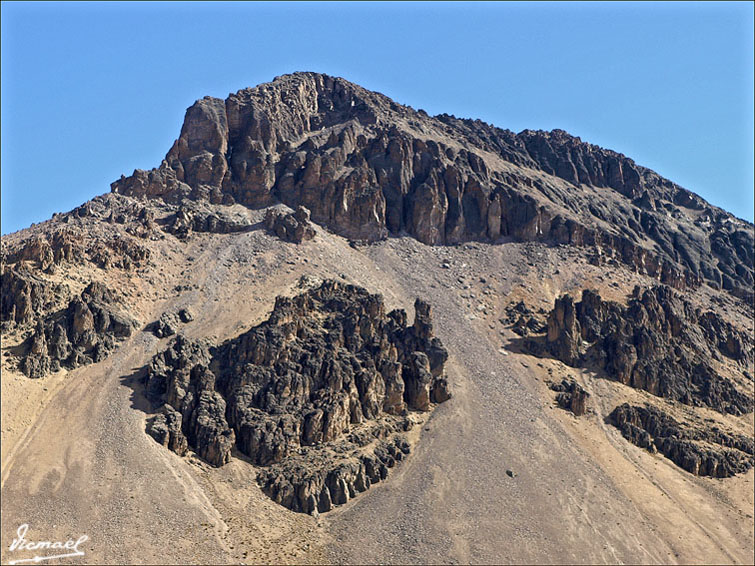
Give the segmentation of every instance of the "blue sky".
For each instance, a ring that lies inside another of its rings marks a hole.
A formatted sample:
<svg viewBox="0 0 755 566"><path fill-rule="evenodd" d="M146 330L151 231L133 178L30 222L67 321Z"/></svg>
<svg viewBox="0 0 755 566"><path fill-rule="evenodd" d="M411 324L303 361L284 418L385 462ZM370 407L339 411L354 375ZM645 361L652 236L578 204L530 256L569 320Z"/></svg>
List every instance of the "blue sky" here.
<svg viewBox="0 0 755 566"><path fill-rule="evenodd" d="M109 189L109 184L123 173L158 165L179 133L185 109L203 95L222 96L296 70L312 70L340 76L432 114L446 112L461 117L478 118L510 130L562 128L588 141L623 153L742 218L753 220L753 3L422 3L166 3L2 3L2 62L2 233L8 233L72 208Z"/></svg>

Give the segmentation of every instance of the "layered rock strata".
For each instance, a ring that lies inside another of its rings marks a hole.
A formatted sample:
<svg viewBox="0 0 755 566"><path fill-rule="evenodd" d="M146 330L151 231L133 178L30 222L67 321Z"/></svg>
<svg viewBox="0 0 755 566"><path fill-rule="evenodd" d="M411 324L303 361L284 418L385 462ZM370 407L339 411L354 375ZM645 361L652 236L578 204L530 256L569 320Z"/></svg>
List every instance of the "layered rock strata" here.
<svg viewBox="0 0 755 566"><path fill-rule="evenodd" d="M642 406L624 404L614 409L609 418L610 422L620 430L625 438L634 444L653 453L659 452L685 470L695 475L722 478L745 472L751 468L755 462L755 443L752 437L726 433L716 427L695 427L681 424L663 411L650 405Z"/></svg>

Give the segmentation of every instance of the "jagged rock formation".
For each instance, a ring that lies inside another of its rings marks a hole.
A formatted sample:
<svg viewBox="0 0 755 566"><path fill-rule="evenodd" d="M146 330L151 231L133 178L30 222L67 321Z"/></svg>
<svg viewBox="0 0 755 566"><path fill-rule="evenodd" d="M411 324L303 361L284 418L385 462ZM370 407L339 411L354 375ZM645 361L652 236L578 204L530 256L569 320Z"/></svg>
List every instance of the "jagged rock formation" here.
<svg viewBox="0 0 755 566"><path fill-rule="evenodd" d="M362 431L362 435L351 435L343 442L330 443L332 447L304 447L287 459L264 469L257 478L262 488L275 502L293 510L315 514L329 511L335 506L343 504L386 478L390 469L405 458L410 452L410 446L400 433L381 439L395 427L399 429L411 425L411 421L407 420L397 425L391 422L389 427L383 426L374 428L368 432Z"/></svg>
<svg viewBox="0 0 755 566"><path fill-rule="evenodd" d="M569 294L556 299L554 310L549 314L546 346L551 355L571 366L595 363L611 377L629 386L645 390L655 395L690 405L710 407L718 411L739 415L753 411L753 396L739 390L732 381L718 374L710 362L724 356L737 361L744 367L751 365L753 357L753 338L748 333L740 331L711 311L701 311L679 297L667 286L645 289L636 288L626 307L616 303L602 300L596 292L585 289L581 301L576 303Z"/></svg>
<svg viewBox="0 0 755 566"><path fill-rule="evenodd" d="M151 425L150 432L161 444L181 450L187 445L216 467L226 463L234 446L255 464L272 467L259 477L263 489L277 502L299 512L325 511L385 476L385 471L408 452L406 442L396 436L412 425L408 411L427 411L450 397L443 370L448 354L438 339L433 337L429 304L416 300L414 325L407 326L406 312L397 309L386 314L382 298L358 287L328 281L292 299L279 296L269 320L215 349L178 337L169 349L152 359L146 377L147 397L165 405Z"/></svg>
<svg viewBox="0 0 755 566"><path fill-rule="evenodd" d="M584 388L573 380L568 380L564 379L559 383L549 385L550 389L559 393L556 397L556 401L560 407L571 412L576 416L581 416L585 414L586 410L586 402L590 395Z"/></svg>
<svg viewBox="0 0 755 566"><path fill-rule="evenodd" d="M285 213L271 208L267 211L264 219L264 223L268 230L269 230L283 240L299 244L304 241L313 239L315 235L315 231L310 222L310 212L304 206L298 206L294 213Z"/></svg>
<svg viewBox="0 0 755 566"><path fill-rule="evenodd" d="M138 171L111 184L114 192L139 197L158 197L174 203L184 198L209 200L214 203L238 203L255 208L281 202L291 207L307 206L314 220L349 238L373 240L404 232L430 244L448 244L477 239L497 240L500 236L592 247L600 255L613 257L676 288L704 281L751 300L753 280L753 228L620 154L584 142L560 130L549 132L525 130L518 135L480 122L441 115L432 118L344 80L314 73L297 73L230 95L225 101L207 96L188 109L180 135L158 169Z"/></svg>
<svg viewBox="0 0 755 566"><path fill-rule="evenodd" d="M749 470L754 465L755 443L752 438L740 435L728 434L715 427L694 428L687 425L682 425L666 413L648 404L644 407L624 404L614 409L609 418L610 422L620 430L625 438L634 444L653 453L659 452L690 473L701 476L726 477Z"/></svg>
<svg viewBox="0 0 755 566"><path fill-rule="evenodd" d="M148 420L147 431L158 443L173 451L181 457L189 450L187 439L182 430L182 415L170 406L166 404L162 407L160 412Z"/></svg>
<svg viewBox="0 0 755 566"><path fill-rule="evenodd" d="M73 298L65 310L39 320L34 332L24 345L24 353L21 358L20 368L29 377L37 378L64 367L71 369L102 360L115 348L117 341L130 336L135 325L134 321L114 310L115 297L109 289L100 283L93 282L78 296Z"/></svg>
<svg viewBox="0 0 755 566"><path fill-rule="evenodd" d="M70 296L70 292L66 286L48 281L23 265L14 265L6 267L3 262L0 278L2 287L0 295L0 314L4 329L14 325L30 325L38 318L51 311Z"/></svg>
<svg viewBox="0 0 755 566"><path fill-rule="evenodd" d="M188 341L179 335L169 348L156 356L150 363L146 380L146 393L151 400L166 404L160 409L165 421L157 415L147 431L160 442L170 447L185 447L178 453L183 453L186 446L191 446L199 456L218 467L230 461L230 453L235 441L235 433L230 428L226 419L226 401L215 388L216 376L209 368L211 355L207 344ZM164 423L169 434L164 440L160 439L160 429Z"/></svg>

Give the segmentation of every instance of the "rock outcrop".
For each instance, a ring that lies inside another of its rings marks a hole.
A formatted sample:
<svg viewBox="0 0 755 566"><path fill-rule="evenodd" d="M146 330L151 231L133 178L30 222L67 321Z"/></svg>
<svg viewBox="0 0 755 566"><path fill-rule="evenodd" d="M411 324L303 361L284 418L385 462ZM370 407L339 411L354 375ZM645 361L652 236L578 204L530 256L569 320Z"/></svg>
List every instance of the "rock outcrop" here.
<svg viewBox="0 0 755 566"><path fill-rule="evenodd" d="M193 316L189 310L185 309L180 309L176 312L166 312L161 315L159 319L148 325L147 330L151 331L156 337L161 338L168 337L176 334L182 323L187 323L193 321Z"/></svg>
<svg viewBox="0 0 755 566"><path fill-rule="evenodd" d="M726 433L715 427L695 427L683 425L661 410L649 405L644 407L624 404L614 409L608 420L621 431L623 436L632 443L653 453L659 452L687 471L695 475L722 478L745 472L751 468L755 462L755 443L752 437Z"/></svg>
<svg viewBox="0 0 755 566"><path fill-rule="evenodd" d="M590 396L584 388L573 380L568 380L564 379L559 383L549 385L550 389L558 393L556 397L556 401L561 408L571 411L576 416L580 416L584 415L587 409L587 400Z"/></svg>
<svg viewBox="0 0 755 566"><path fill-rule="evenodd" d="M412 411L427 411L450 397L443 370L448 354L438 339L433 337L429 304L416 300L414 323L409 327L403 309L386 313L382 298L358 287L328 281L293 298L278 297L269 320L215 349L178 337L166 351L153 358L145 379L147 396L156 403L168 405L153 422L149 432L164 446L185 446L176 432L180 429L190 447L211 464L219 466L227 462L234 446L255 464L270 467L258 476L262 488L276 501L296 511L322 513L385 477L388 468L410 451L401 433L412 426Z"/></svg>
<svg viewBox="0 0 755 566"><path fill-rule="evenodd" d="M312 240L315 236L315 231L310 221L310 214L309 210L302 206L298 206L293 213L285 213L272 208L267 211L264 219L264 223L267 229L283 240L294 243L301 243L306 240Z"/></svg>
<svg viewBox="0 0 755 566"><path fill-rule="evenodd" d="M614 258L677 288L705 281L752 301L754 245L753 225L737 219L620 154L584 142L558 129L551 132L525 130L518 135L481 122L440 115L433 118L344 80L314 73L297 73L230 95L225 101L207 96L189 108L179 137L158 169L138 171L111 184L114 192L138 197L160 198L172 203L191 198L258 208L281 202L293 208L301 204L311 210L313 220L353 240L374 240L405 232L428 244L451 244L471 240L497 240L499 236L591 247L598 257ZM595 188L610 189L610 199Z"/></svg>
<svg viewBox="0 0 755 566"><path fill-rule="evenodd" d="M70 297L70 292L67 286L56 283L42 277L37 273L23 265L13 265L6 267L4 263L0 275L1 284L0 303L0 314L2 322L4 328L16 325L30 325L53 310Z"/></svg>
<svg viewBox="0 0 755 566"><path fill-rule="evenodd" d="M97 197L68 213L56 214L45 232L3 248L3 264L9 269L25 266L39 273L54 274L62 264L92 264L102 269L114 268L129 271L142 266L149 260L150 250L138 240L150 234L151 214L144 206L138 207L130 200L113 194ZM90 231L96 222L121 224L130 223L125 232L134 232L134 234L124 234L114 231L105 235L101 233L95 238L91 237Z"/></svg>
<svg viewBox="0 0 755 566"><path fill-rule="evenodd" d="M541 333L546 329L543 319L543 315L548 314L543 309L539 309L537 313L530 309L522 300L517 303L508 305L505 310L505 316L499 320L502 324L511 325L512 331L520 336L524 337L528 336L532 333L537 334Z"/></svg>
<svg viewBox="0 0 755 566"><path fill-rule="evenodd" d="M188 238L192 232L203 233L219 233L226 234L249 229L251 223L245 218L235 218L229 214L217 211L206 210L190 203L185 203L173 214L166 219L165 230L182 240Z"/></svg>
<svg viewBox="0 0 755 566"><path fill-rule="evenodd" d="M568 294L557 299L548 319L546 347L552 356L572 366L596 364L612 378L624 384L650 392L654 395L696 406L706 406L721 412L739 415L753 411L753 396L739 389L730 379L718 374L711 361L730 357L744 368L751 366L753 358L753 336L737 329L712 311L697 309L665 286L646 289L636 288L626 307L614 302L605 301L594 291L584 290L581 301L577 302Z"/></svg>
<svg viewBox="0 0 755 566"><path fill-rule="evenodd" d="M20 368L28 377L37 378L58 370L62 367L73 369L82 365L102 361L116 346L117 342L131 335L136 323L130 318L114 309L115 299L111 291L100 283L92 282L80 295L73 298L66 309L58 313L40 319L34 332L23 345L24 349L20 362Z"/></svg>

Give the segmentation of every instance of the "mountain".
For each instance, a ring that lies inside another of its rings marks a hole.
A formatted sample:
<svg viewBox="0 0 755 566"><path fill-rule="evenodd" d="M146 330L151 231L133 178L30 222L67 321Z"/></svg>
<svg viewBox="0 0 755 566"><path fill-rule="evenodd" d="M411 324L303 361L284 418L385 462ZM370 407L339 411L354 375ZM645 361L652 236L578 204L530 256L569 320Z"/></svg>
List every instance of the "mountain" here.
<svg viewBox="0 0 755 566"><path fill-rule="evenodd" d="M484 123L442 115L434 117L397 104L387 98L341 79L310 73L298 73L231 95L225 101L208 97L196 102L187 112L181 134L158 169L137 172L112 184L113 192L136 197L191 198L258 208L277 202L308 207L315 221L348 238L374 240L405 232L426 244L450 244L479 240L495 241L502 237L592 247L677 288L702 282L751 298L753 282L752 225L735 218L622 155L585 143L561 130L510 132Z"/></svg>
<svg viewBox="0 0 755 566"><path fill-rule="evenodd" d="M414 110L342 79L314 73L294 73L220 99L204 97L188 109L178 138L158 168L121 177L104 196L2 239L2 538L10 541L25 522L37 541L87 534L86 560L107 563L225 562L753 562L753 484L755 476L753 320L754 227L618 153L586 143L560 130L511 132L480 122ZM33 558L3 543L3 560Z"/></svg>

